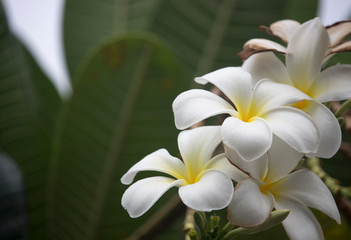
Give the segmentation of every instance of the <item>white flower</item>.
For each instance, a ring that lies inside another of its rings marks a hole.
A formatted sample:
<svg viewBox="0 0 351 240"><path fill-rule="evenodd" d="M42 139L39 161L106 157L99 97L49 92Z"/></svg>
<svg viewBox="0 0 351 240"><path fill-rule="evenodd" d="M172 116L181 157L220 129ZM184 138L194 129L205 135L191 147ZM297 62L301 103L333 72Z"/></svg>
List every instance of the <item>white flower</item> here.
<svg viewBox="0 0 351 240"><path fill-rule="evenodd" d="M344 41L347 36L351 34L351 21L341 21L332 25L325 27L325 30L329 36L329 42L328 49L324 53L324 61L336 53L347 51L351 50L351 40ZM251 55L259 52L272 51L281 53L286 54L287 48L280 44L270 40L266 39L251 39L245 43L242 51L238 54L241 59L244 60L251 56ZM285 43L289 43L292 37L295 32L301 25L300 23L294 20L287 19L274 22L269 27L261 26L261 28L266 30L270 35L277 37Z"/></svg>
<svg viewBox="0 0 351 240"><path fill-rule="evenodd" d="M329 158L334 155L340 146L341 140L341 132L339 124L332 112L321 103L332 101L344 100L351 97L351 65L346 65L342 64L330 67L321 72L321 66L328 51L329 41L328 34L318 17L299 26L293 33L289 40L286 57L286 66L271 52L265 52L254 54L244 62L243 68L251 73L254 81L258 81L262 78L269 78L274 81L287 84L296 87L316 101L302 101L294 106L306 112L311 115L319 130L321 141L319 148L316 155L320 157ZM336 33L334 37L336 40Z"/></svg>
<svg viewBox="0 0 351 240"><path fill-rule="evenodd" d="M307 169L290 172L295 168L302 156L302 155L289 147L283 142L277 138L274 138L272 146L266 155L254 161L248 162L241 159L230 149L226 149L227 154L234 164L251 176L240 181L236 186L232 200L228 207L228 219L232 224L245 227L252 227L263 223L269 216L273 208L278 209L290 209L288 217L282 222L284 228L290 239L303 240L307 239L311 240L323 239L323 233L321 227L313 214L307 206L320 210L335 220L340 224L340 216L332 195L326 186L317 175Z"/></svg>
<svg viewBox="0 0 351 240"><path fill-rule="evenodd" d="M244 159L248 161L253 160L261 156L270 148L273 134L284 140L291 146L300 152L305 153L317 152L319 142L319 138L317 129L310 117L302 111L285 105L300 101L309 97L291 86L277 83L264 79L253 85L250 74L238 67L228 67L207 74L200 78L195 79L198 83L205 84L209 82L213 84L217 87L228 97L230 102L228 102L213 93L203 90L195 89L184 92L177 97L173 103L173 108L176 127L180 129L188 128L194 124L212 116L220 114L229 114L230 116L225 119L221 127L221 135L223 143L233 149Z"/></svg>
<svg viewBox="0 0 351 240"><path fill-rule="evenodd" d="M146 178L138 181L129 187L122 196L122 205L128 212L131 217L139 217L152 207L152 205L169 189L175 186L179 187L179 194L184 204L193 209L200 211L210 211L225 208L229 203L233 194L233 184L231 178L236 178L243 174L229 163L224 154L220 154L214 157L212 157L214 151L221 141L218 127L214 126L203 127L181 132L178 137L178 147L183 158L183 162L179 159L172 156L164 149L157 150L144 158L133 166L121 179L123 184L131 184L136 174L141 171L158 171L170 175L170 177L160 176Z"/></svg>

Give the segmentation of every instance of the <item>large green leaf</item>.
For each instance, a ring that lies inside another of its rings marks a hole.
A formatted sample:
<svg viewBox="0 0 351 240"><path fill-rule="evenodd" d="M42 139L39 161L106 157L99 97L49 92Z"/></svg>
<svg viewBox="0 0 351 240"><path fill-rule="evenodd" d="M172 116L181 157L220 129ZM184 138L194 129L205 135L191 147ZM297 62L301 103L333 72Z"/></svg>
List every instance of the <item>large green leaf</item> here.
<svg viewBox="0 0 351 240"><path fill-rule="evenodd" d="M27 196L28 203L26 204L29 212L29 224L30 234L33 239L44 239L47 237L46 226L46 197L47 183L46 183L51 137L51 131L58 104L59 106L60 100L54 87L39 69L35 62L12 35L9 30L1 3L0 6L0 106L0 148L11 156L18 164L23 174ZM51 111L46 111L49 107Z"/></svg>
<svg viewBox="0 0 351 240"><path fill-rule="evenodd" d="M34 104L36 104L36 108L37 114L41 121L52 135L56 126L59 110L61 106L62 102L57 90L49 79L44 73L38 65L36 61L32 56L25 46L19 43L20 46L21 56L25 62L28 73L29 74L30 84L28 87L32 92Z"/></svg>
<svg viewBox="0 0 351 240"><path fill-rule="evenodd" d="M301 0L268 0L264 1L258 0L169 0L165 1L155 0L107 0L103 1L89 0L66 0L64 27L64 39L69 72L73 74L79 64L91 47L105 37L115 33L132 30L141 30L153 32L165 41L175 53L185 64L188 70L189 76L199 75L218 68L231 65L242 65L236 54L241 50L243 44L248 40L255 37L268 37L265 33L258 31L260 25L268 25L274 21L284 18L298 16L299 20L308 16L314 18L316 11L316 0L312 1L308 8L301 8ZM300 14L293 14L289 9L296 9Z"/></svg>
<svg viewBox="0 0 351 240"><path fill-rule="evenodd" d="M53 193L52 199L53 207L52 217L57 219L53 222L54 235L60 239L122 239L129 235L152 215L152 211L139 219L132 220L122 207L120 202L122 194L126 188L120 182L121 176L134 164L146 155L160 148L167 148L173 155L177 155L177 131L174 125L173 115L171 105L175 97L181 92L188 88L189 82L184 76L184 71L173 55L152 36L141 34L110 38L96 47L91 53L76 76L72 99L68 102L62 115L61 129L56 137L58 151L55 157L56 165L52 187ZM166 195L164 200L169 199Z"/></svg>

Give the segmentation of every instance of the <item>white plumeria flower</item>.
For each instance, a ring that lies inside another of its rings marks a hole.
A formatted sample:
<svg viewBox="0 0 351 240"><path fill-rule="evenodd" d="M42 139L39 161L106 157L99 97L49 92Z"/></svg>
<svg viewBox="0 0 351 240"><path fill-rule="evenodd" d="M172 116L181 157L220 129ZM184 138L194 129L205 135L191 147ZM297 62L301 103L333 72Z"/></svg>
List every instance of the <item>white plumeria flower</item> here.
<svg viewBox="0 0 351 240"><path fill-rule="evenodd" d="M336 53L343 52L351 50L351 41L349 40L344 41L346 37L351 34L351 21L340 21L332 25L325 27L325 31L329 34L329 43L327 51L324 52L324 61L328 59ZM258 38L249 40L245 43L242 51L238 54L241 59L245 60L253 54L260 52L272 51L284 54L288 53L287 52L287 48L280 44L270 40L266 39L256 39ZM270 35L277 37L285 43L289 43L292 37L295 32L301 25L300 23L294 20L287 19L274 22L269 27L261 26L261 28L266 30Z"/></svg>
<svg viewBox="0 0 351 240"><path fill-rule="evenodd" d="M158 171L170 175L170 177L160 176L151 177L140 180L129 187L122 196L122 205L128 212L130 216L134 218L140 216L150 209L155 202L169 189L175 186L179 188L179 195L185 205L195 210L202 211L211 211L225 208L229 203L233 194L233 184L231 178L238 178L243 173L231 165L223 153L216 156L212 157L214 151L221 141L220 136L220 129L216 126L207 126L181 132L178 137L178 145L183 161L170 155L167 150L163 149L158 150L150 154L134 165L121 179L122 184L131 184L136 174L141 171Z"/></svg>
<svg viewBox="0 0 351 240"><path fill-rule="evenodd" d="M339 148L341 143L341 132L339 124L332 112L321 103L347 99L351 97L351 65L342 64L330 67L321 72L322 63L328 48L329 41L328 34L318 17L301 25L295 30L290 38L287 49L286 60L286 66L271 52L265 52L254 54L244 62L243 68L251 73L254 81L258 81L262 78L269 78L274 81L287 84L296 87L316 101L303 101L295 105L295 106L311 115L318 128L321 138L321 142L318 150L316 156L325 158L329 158L333 156Z"/></svg>
<svg viewBox="0 0 351 240"><path fill-rule="evenodd" d="M305 169L292 172L297 165L302 156L302 154L295 151L278 138L274 138L271 149L261 158L251 162L243 161L235 152L228 148L226 150L228 158L239 168L246 172L249 176L245 179L241 179L236 186L232 200L227 209L228 213L228 219L232 224L245 227L252 227L263 223L269 216L273 208L278 209L289 209L290 212L288 216L282 223L285 230L290 239L295 240L306 240L323 239L323 233L321 227L313 214L307 206L317 209L323 212L340 224L340 216L336 205L334 199L329 190L319 177L310 170Z"/></svg>
<svg viewBox="0 0 351 240"><path fill-rule="evenodd" d="M285 84L275 83L267 79L263 79L254 85L251 78L251 75L239 67L227 67L210 73L194 80L201 84L205 84L209 82L216 86L228 97L230 102L228 102L215 94L205 90L195 89L184 92L178 96L173 103L173 108L175 119L175 124L178 129L184 129L207 118L220 114L229 114L230 116L225 119L221 127L221 135L223 143L233 149L244 159L248 161L254 160L261 156L270 148L273 134L284 140L295 149L303 153L314 153L318 149L319 139L318 132L315 125L308 114L295 108L286 105L306 99L311 99L295 88Z"/></svg>

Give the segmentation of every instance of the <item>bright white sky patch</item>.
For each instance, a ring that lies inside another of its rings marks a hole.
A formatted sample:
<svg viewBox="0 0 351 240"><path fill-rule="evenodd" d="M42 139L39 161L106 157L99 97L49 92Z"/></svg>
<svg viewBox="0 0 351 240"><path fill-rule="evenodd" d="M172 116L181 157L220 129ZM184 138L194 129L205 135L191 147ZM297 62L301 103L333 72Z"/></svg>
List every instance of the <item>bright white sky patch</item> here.
<svg viewBox="0 0 351 240"><path fill-rule="evenodd" d="M326 25L330 25L337 21L346 20L351 18L351 1L349 0L319 0L318 16L320 16L323 24Z"/></svg>
<svg viewBox="0 0 351 240"><path fill-rule="evenodd" d="M64 0L3 0L4 5L11 29L27 46L47 74L53 81L54 84L58 89L61 95L66 96L71 90L71 88L64 55L62 30L63 16Z"/></svg>

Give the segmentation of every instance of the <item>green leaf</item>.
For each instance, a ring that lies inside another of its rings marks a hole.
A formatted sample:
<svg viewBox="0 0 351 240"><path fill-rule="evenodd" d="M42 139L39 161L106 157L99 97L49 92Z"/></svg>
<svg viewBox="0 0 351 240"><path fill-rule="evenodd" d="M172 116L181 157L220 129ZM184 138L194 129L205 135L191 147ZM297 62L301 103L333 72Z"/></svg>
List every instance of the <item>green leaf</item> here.
<svg viewBox="0 0 351 240"><path fill-rule="evenodd" d="M167 148L171 154L177 156L177 136L178 132L175 127L171 105L175 97L181 92L188 88L188 81L184 76L184 70L173 55L152 35L140 34L131 34L123 36L110 38L99 45L91 52L80 70L76 76L73 95L70 101L66 105L61 117L61 128L56 137L56 154L54 158L55 162L52 175L52 217L57 219L52 223L55 237L61 239L121 239L125 238L150 217L157 206L142 217L137 219L131 219L121 205L121 197L126 188L120 181L121 176L134 164L148 154L160 148ZM167 200L168 196L163 196L162 200Z"/></svg>
<svg viewBox="0 0 351 240"><path fill-rule="evenodd" d="M32 56L25 46L19 43L23 59L24 59L29 76L31 82L29 87L32 88L33 93L37 111L38 116L46 127L48 131L52 134L56 126L59 110L62 104L62 100L59 95L57 90L53 84L46 75L41 69L38 65L36 61Z"/></svg>
<svg viewBox="0 0 351 240"><path fill-rule="evenodd" d="M59 98L52 85L46 77L41 72L36 64L27 52L23 48L9 31L4 11L1 4L0 5L0 105L0 148L14 159L20 167L24 179L27 196L27 206L29 214L29 223L30 237L33 239L43 239L47 238L46 199L48 162L51 145L51 130L56 109L59 104ZM45 112L48 107L52 107L49 112ZM46 93L51 94L50 98Z"/></svg>
<svg viewBox="0 0 351 240"><path fill-rule="evenodd" d="M288 0L287 3L286 11L285 12L286 18L291 19L293 19L302 23L309 20L313 18L317 15L317 9L319 1L317 0L308 0L310 1L302 0Z"/></svg>
<svg viewBox="0 0 351 240"><path fill-rule="evenodd" d="M241 65L241 60L235 55L241 50L244 43L252 38L269 37L266 33L259 31L259 25L268 25L274 21L286 18L285 11L290 16L295 16L287 10L292 8L304 13L303 18L309 15L310 19L315 16L316 0L305 10L294 0L215 0L169 0L165 1L157 0L111 0L107 1L83 0L66 0L64 23L64 39L69 72L73 75L83 58L92 47L101 40L114 34L134 30L139 30L151 32L157 35L170 46L172 50L186 65L189 76L197 76L222 67L236 65Z"/></svg>

